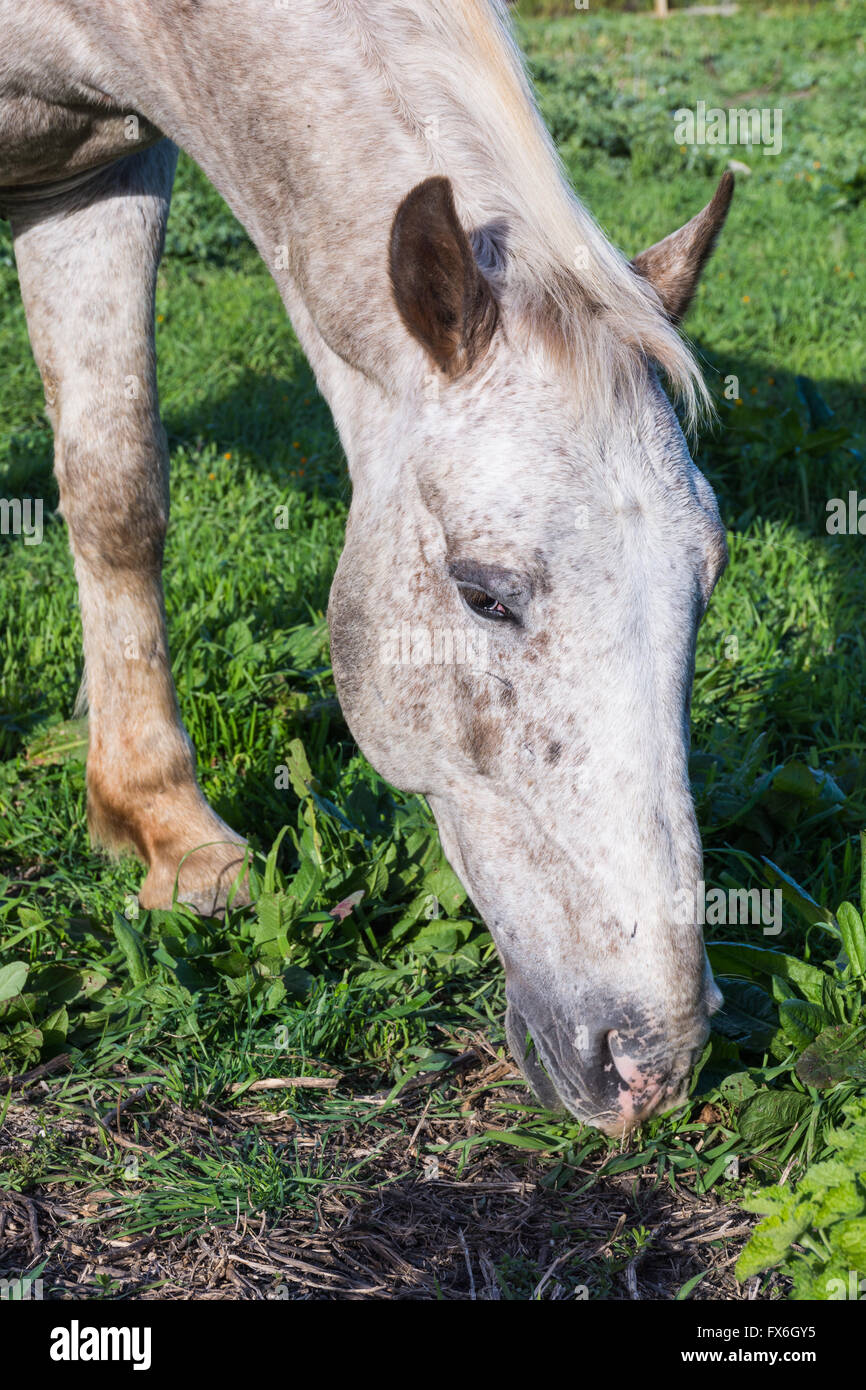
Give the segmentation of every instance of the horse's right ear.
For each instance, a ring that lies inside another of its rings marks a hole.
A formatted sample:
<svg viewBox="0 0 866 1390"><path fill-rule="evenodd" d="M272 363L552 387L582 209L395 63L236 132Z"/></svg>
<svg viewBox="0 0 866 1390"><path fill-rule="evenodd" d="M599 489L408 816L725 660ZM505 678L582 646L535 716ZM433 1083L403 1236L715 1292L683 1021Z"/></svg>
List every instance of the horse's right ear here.
<svg viewBox="0 0 866 1390"><path fill-rule="evenodd" d="M728 170L723 176L710 203L686 224L633 259L632 268L653 285L671 322L679 323L687 310L697 287L701 273L714 248L728 212L734 189L734 175Z"/></svg>
<svg viewBox="0 0 866 1390"><path fill-rule="evenodd" d="M443 372L453 378L469 368L485 353L497 325L498 310L492 289L477 265L468 237L457 217L450 180L443 177L431 177L416 186L400 203L392 225L389 256L390 275L395 301L404 325L424 347Z"/></svg>

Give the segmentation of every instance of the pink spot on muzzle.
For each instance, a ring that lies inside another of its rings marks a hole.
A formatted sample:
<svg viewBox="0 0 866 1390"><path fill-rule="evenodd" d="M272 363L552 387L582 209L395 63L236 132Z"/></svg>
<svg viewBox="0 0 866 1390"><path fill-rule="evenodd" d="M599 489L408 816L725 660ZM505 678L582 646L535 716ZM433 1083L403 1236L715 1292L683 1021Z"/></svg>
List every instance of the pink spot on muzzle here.
<svg viewBox="0 0 866 1390"><path fill-rule="evenodd" d="M647 1071L638 1060L621 1050L619 1035L615 1030L607 1033L607 1044L616 1069L626 1088L620 1091L619 1104L623 1119L627 1122L635 1122L651 1111L659 1099L665 1085L666 1077L658 1071Z"/></svg>

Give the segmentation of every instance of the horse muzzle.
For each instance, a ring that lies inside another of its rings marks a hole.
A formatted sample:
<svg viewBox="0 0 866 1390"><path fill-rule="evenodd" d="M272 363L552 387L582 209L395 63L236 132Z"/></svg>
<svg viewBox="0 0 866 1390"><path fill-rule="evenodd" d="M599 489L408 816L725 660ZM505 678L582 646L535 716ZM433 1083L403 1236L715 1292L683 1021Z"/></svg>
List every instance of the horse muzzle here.
<svg viewBox="0 0 866 1390"><path fill-rule="evenodd" d="M583 1122L611 1135L624 1135L648 1118L678 1107L687 1097L689 1076L710 1030L706 1014L702 1009L686 1031L678 1030L678 1040L672 1043L665 1029L655 1025L642 1007L595 1010L575 1022L561 1019L554 1005L533 1006L509 996L505 1028L512 1053L539 1101L549 1109L566 1109Z"/></svg>

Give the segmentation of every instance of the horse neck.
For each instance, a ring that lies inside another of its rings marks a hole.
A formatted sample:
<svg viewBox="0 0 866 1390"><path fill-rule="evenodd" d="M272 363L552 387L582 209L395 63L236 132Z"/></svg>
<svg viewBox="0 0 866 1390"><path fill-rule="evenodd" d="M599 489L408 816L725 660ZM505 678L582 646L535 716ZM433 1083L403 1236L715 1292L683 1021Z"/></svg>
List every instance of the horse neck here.
<svg viewBox="0 0 866 1390"><path fill-rule="evenodd" d="M90 38L102 68L111 67L109 88L177 143L202 167L249 233L272 274L348 447L353 435L352 409L372 390L387 401L400 399L407 370L419 365L393 306L387 269L390 226L399 201L412 186L433 171L423 140L418 140L387 101L375 71L366 65L356 35L330 5L294 0L288 9L256 6L247 0L198 8L181 0L114 9L96 0L84 0L99 28Z"/></svg>

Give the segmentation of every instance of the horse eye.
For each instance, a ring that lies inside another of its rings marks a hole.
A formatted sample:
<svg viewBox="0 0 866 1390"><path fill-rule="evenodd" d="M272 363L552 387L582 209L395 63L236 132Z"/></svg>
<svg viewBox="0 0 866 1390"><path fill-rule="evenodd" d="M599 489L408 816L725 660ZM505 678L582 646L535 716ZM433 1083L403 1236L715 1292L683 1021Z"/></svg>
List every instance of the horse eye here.
<svg viewBox="0 0 866 1390"><path fill-rule="evenodd" d="M458 586L463 600L473 612L483 617L499 621L514 619L511 611L495 598L477 587L462 584Z"/></svg>

